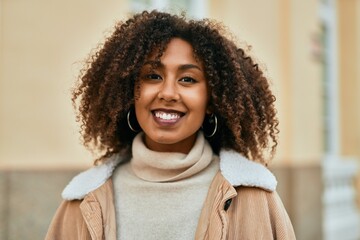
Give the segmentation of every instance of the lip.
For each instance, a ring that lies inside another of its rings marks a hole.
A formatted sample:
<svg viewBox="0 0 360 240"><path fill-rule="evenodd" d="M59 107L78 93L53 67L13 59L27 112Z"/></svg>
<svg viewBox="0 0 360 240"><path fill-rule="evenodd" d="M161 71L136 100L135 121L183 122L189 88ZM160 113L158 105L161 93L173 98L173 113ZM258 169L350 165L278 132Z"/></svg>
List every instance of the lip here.
<svg viewBox="0 0 360 240"><path fill-rule="evenodd" d="M182 120L182 118L185 114L186 113L177 110L171 109L155 109L151 110L153 117L154 120L158 125L167 127L176 125L176 124ZM161 114L164 117L160 117Z"/></svg>

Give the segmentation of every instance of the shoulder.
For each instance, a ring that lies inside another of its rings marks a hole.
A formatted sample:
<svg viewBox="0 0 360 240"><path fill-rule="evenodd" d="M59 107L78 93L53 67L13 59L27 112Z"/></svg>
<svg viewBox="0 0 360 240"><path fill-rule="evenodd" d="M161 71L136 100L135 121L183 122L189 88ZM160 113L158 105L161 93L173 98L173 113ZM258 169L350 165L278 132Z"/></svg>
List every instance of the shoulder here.
<svg viewBox="0 0 360 240"><path fill-rule="evenodd" d="M74 235L81 236L82 239L90 239L89 233L88 233L85 222L84 222L80 208L81 200L75 200L73 201L63 201L57 210L50 224L45 238L46 240L55 239L73 239Z"/></svg>
<svg viewBox="0 0 360 240"><path fill-rule="evenodd" d="M245 203L257 205L261 204L265 204L268 207L272 207L282 206L282 202L276 190L272 191L268 191L258 187L254 187L238 186L239 187L235 187L235 189L237 193L237 198L241 201Z"/></svg>
<svg viewBox="0 0 360 240"><path fill-rule="evenodd" d="M262 189L254 187L236 187L237 195L232 201L229 211L229 218L237 220L233 222L241 223L239 227L238 223L231 226L247 236L251 236L257 239L263 238L264 234L265 234L269 237L265 239L278 239L285 240L296 239L293 227L287 212L281 200L276 191L266 191ZM257 236L258 233L261 236Z"/></svg>

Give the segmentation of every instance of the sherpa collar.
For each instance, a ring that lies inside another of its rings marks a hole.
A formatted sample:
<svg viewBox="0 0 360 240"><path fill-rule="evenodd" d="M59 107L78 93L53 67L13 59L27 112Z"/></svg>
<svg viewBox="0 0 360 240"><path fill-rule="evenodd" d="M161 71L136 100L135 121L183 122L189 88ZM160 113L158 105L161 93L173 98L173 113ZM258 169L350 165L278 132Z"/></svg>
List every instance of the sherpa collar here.
<svg viewBox="0 0 360 240"><path fill-rule="evenodd" d="M277 185L277 181L274 175L270 172L268 168L261 164L250 160L245 157L237 152L230 150L225 150L220 152L220 168L221 172L224 177L229 183L235 187L237 186L241 186L256 187L264 189L271 192L275 190Z"/></svg>
<svg viewBox="0 0 360 240"><path fill-rule="evenodd" d="M277 182L275 177L266 167L259 163L250 160L238 153L232 150L222 150L220 153L220 170L225 179L234 187L239 186L257 187L262 188L268 191L274 191L276 188ZM63 200L81 200L90 192L98 188L108 180L112 175L114 170L121 161L125 160L118 155L114 155L103 164L91 168L74 177L66 187L62 193Z"/></svg>

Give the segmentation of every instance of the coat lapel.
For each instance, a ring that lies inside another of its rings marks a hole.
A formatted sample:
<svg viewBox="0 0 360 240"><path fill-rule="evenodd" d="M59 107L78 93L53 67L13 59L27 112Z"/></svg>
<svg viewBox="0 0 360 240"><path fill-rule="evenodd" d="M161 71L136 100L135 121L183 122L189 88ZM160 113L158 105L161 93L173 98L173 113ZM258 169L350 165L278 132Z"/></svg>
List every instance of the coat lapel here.
<svg viewBox="0 0 360 240"><path fill-rule="evenodd" d="M116 239L116 222L115 209L113 197L113 187L112 180L108 179L101 187L90 193L86 196L80 205L80 208L88 229L93 240L112 239Z"/></svg>
<svg viewBox="0 0 360 240"><path fill-rule="evenodd" d="M92 239L93 240L102 240L103 238L103 222L100 204L96 199L92 193L89 193L84 199L80 205L81 213L82 211L83 218L86 224Z"/></svg>
<svg viewBox="0 0 360 240"><path fill-rule="evenodd" d="M229 199L234 198L237 194L235 188L226 180L220 172L218 172L210 186L209 191L202 210L198 224L195 237L196 240L221 240L226 239L227 234L228 230L228 221L226 212L224 209L225 202Z"/></svg>

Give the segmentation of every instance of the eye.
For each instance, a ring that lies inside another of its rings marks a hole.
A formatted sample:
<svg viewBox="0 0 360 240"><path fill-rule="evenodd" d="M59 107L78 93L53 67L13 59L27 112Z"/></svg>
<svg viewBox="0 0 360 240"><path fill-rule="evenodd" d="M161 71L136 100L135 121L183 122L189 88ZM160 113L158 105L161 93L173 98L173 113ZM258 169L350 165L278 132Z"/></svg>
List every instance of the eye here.
<svg viewBox="0 0 360 240"><path fill-rule="evenodd" d="M145 75L145 79L152 80L161 80L162 78L160 75L156 74L147 74L149 75Z"/></svg>
<svg viewBox="0 0 360 240"><path fill-rule="evenodd" d="M195 83L198 81L191 77L184 77L182 78L178 81L185 83Z"/></svg>

